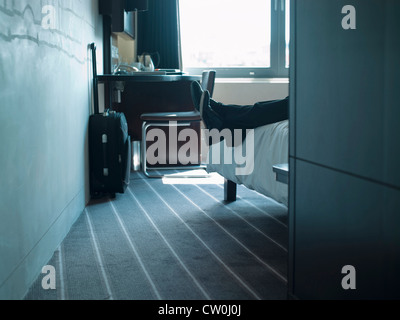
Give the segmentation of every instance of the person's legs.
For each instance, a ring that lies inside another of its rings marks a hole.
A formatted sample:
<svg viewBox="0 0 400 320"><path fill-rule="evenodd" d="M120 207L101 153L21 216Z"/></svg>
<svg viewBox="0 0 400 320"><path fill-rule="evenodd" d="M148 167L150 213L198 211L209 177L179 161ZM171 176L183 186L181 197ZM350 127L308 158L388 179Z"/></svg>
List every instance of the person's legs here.
<svg viewBox="0 0 400 320"><path fill-rule="evenodd" d="M284 99L258 102L253 105L227 105L214 101L207 94L207 98L200 103L201 97L204 97L204 92L198 83L194 82L191 87L193 103L198 111L200 109L200 104L208 104L201 107L204 111L204 114L207 119L205 122L206 126L208 121L208 129L216 128L217 129L222 130L222 128L235 129L253 129L257 127L286 120L288 119L289 115L288 96ZM216 121L212 121L214 117ZM216 126L213 124L219 124Z"/></svg>
<svg viewBox="0 0 400 320"><path fill-rule="evenodd" d="M221 103L213 102L209 102L212 108L223 120L226 127L234 129L253 129L257 127L286 120L289 118L289 112L288 97L284 99L258 102L253 105L225 105Z"/></svg>

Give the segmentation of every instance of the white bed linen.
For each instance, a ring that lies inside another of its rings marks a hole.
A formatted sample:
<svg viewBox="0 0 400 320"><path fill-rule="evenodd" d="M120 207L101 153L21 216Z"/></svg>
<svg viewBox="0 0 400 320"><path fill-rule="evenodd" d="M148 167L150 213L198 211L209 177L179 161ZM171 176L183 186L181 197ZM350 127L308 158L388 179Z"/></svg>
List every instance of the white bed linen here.
<svg viewBox="0 0 400 320"><path fill-rule="evenodd" d="M235 164L234 156L232 156L232 164L224 164L222 155L220 163L212 163L212 153L220 151L221 156L225 147L233 155L234 151L232 147L227 147L225 141L215 144L210 147L208 155L207 170L210 173L215 171L227 179L239 184L242 184L248 188L254 190L271 198L288 207L288 185L276 181L276 177L273 171L273 165L285 163L288 163L289 141L289 125L288 120L280 122L256 128L254 131L254 152L250 152L246 153L246 142L243 143L243 155L246 155L246 161L254 161L254 171L249 175L237 175L236 167L241 167L245 166Z"/></svg>

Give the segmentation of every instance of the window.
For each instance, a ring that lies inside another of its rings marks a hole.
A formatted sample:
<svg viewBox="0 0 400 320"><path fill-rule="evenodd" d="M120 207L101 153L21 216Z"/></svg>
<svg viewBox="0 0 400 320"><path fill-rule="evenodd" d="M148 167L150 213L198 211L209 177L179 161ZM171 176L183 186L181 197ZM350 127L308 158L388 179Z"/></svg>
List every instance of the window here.
<svg viewBox="0 0 400 320"><path fill-rule="evenodd" d="M234 0L179 0L180 29L181 45L181 56L183 69L193 74L199 74L205 69L216 69L218 77L248 77L252 78L269 77L287 77L289 64L289 6L290 0L248 0L244 1Z"/></svg>

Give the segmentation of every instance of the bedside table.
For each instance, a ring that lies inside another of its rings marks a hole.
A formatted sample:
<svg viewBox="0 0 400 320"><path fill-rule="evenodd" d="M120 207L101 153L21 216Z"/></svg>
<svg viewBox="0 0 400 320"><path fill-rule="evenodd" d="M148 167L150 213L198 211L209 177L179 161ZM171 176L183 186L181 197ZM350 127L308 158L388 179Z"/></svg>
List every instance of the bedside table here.
<svg viewBox="0 0 400 320"><path fill-rule="evenodd" d="M273 166L273 170L276 174L276 181L278 181L282 183L288 184L289 176L288 178L289 172L288 164L286 163L284 164L278 164Z"/></svg>

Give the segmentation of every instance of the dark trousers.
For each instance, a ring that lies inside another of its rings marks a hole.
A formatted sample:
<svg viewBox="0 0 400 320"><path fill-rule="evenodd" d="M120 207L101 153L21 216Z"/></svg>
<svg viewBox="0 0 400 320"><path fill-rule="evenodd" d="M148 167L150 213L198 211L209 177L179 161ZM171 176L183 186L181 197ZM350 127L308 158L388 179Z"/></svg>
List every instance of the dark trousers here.
<svg viewBox="0 0 400 320"><path fill-rule="evenodd" d="M221 117L224 128L233 129L252 129L269 124L278 122L289 119L289 96L284 99L258 102L253 105L227 105L220 103L215 103L211 104L212 109Z"/></svg>

